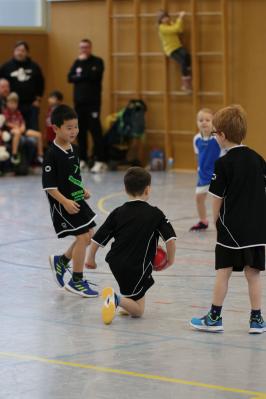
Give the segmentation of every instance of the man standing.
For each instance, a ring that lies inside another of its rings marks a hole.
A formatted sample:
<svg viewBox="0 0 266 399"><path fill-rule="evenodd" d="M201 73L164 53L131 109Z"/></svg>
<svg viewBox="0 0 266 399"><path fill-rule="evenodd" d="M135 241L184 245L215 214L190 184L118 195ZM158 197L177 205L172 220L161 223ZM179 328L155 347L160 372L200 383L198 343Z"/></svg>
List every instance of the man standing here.
<svg viewBox="0 0 266 399"><path fill-rule="evenodd" d="M97 173L103 171L106 167L103 162L104 158L102 136L102 131L100 119L102 81L104 69L104 64L102 59L93 55L92 52L92 42L88 39L81 39L79 46L79 55L73 64L68 74L68 81L74 84L74 105L78 116L79 124L79 132L78 139L80 151L81 167L85 167L88 161L87 134L89 130L92 135L94 147L93 154L95 163L91 170L91 172Z"/></svg>
<svg viewBox="0 0 266 399"><path fill-rule="evenodd" d="M42 72L38 64L32 61L29 55L29 47L27 42L23 41L18 41L14 47L13 58L0 67L0 78L4 78L8 80L10 84L11 91L16 92L19 97L19 108L25 120L27 129L39 130L38 121L40 101L44 91L44 80Z"/></svg>

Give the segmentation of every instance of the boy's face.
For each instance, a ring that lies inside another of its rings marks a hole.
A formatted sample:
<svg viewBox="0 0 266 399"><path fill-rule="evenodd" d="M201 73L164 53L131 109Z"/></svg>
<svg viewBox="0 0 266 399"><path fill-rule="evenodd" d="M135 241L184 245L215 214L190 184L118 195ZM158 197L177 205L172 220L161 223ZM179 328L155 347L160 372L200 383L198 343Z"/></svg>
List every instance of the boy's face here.
<svg viewBox="0 0 266 399"><path fill-rule="evenodd" d="M11 111L16 111L18 109L18 105L17 101L11 100L7 101L7 105L6 103L8 109Z"/></svg>
<svg viewBox="0 0 266 399"><path fill-rule="evenodd" d="M198 113L197 120L197 125L200 132L203 136L210 136L212 129L212 118L213 120L212 114L205 112L201 111Z"/></svg>
<svg viewBox="0 0 266 399"><path fill-rule="evenodd" d="M59 127L55 125L52 125L57 138L59 138L62 142L69 143L73 143L75 140L77 136L79 131L78 124L78 119L73 119L65 121L64 122L60 127Z"/></svg>

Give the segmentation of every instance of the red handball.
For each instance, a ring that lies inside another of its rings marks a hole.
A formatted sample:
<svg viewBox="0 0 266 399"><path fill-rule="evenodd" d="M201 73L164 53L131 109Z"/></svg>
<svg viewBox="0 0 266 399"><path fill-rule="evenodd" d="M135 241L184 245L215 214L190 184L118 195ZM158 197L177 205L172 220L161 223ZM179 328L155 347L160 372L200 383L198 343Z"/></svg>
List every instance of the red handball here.
<svg viewBox="0 0 266 399"><path fill-rule="evenodd" d="M167 254L166 253L162 247L158 246L157 249L157 251L153 260L153 270L156 271L161 271L167 268L168 266Z"/></svg>

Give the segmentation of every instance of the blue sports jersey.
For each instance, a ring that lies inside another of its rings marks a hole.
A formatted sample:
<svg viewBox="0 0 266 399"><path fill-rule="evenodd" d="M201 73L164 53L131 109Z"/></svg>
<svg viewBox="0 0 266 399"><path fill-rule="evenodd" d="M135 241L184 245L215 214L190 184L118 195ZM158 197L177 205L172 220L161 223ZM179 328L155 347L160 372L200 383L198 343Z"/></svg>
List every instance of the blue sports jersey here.
<svg viewBox="0 0 266 399"><path fill-rule="evenodd" d="M204 137L199 133L194 136L193 143L194 150L197 155L198 159L198 179L197 186L205 186L210 184L213 172L214 172L214 167L215 161L220 157L221 151L219 144L214 136Z"/></svg>

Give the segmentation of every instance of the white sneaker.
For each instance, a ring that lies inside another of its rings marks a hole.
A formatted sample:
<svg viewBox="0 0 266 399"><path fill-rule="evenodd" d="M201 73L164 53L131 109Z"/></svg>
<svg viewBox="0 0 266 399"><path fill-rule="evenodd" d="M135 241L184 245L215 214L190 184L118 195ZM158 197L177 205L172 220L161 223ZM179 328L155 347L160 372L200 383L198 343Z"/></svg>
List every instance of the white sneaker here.
<svg viewBox="0 0 266 399"><path fill-rule="evenodd" d="M96 161L94 164L94 166L90 169L91 173L99 173L103 172L107 170L107 167L105 163Z"/></svg>

